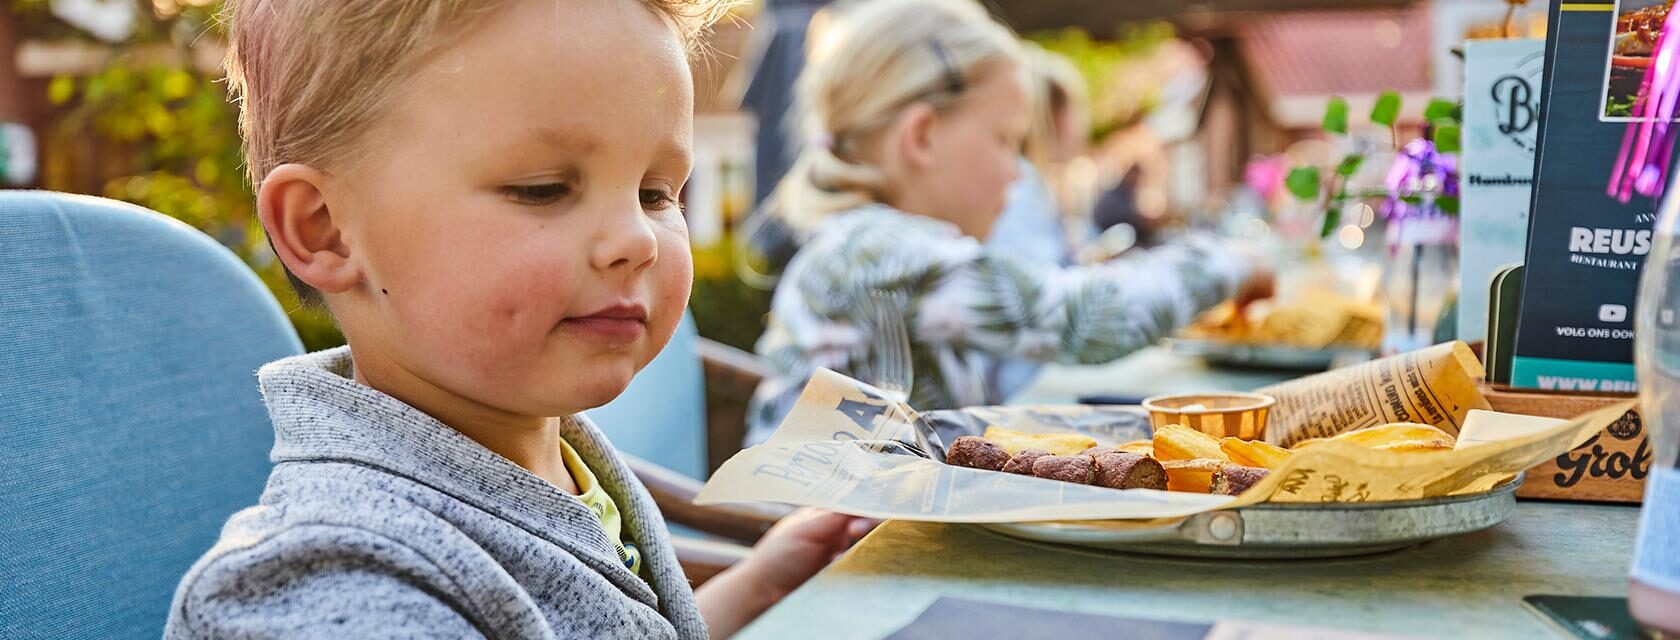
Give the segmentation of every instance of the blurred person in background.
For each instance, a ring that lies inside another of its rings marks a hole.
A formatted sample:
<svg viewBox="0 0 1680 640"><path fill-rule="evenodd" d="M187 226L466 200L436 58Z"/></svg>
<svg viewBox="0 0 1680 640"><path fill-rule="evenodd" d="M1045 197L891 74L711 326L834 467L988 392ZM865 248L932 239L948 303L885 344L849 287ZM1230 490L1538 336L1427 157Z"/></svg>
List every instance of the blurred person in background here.
<svg viewBox="0 0 1680 640"><path fill-rule="evenodd" d="M1254 259L1210 237L1190 235L1157 250L1094 266L1061 268L1033 263L980 245L992 233L1011 185L1020 177L1020 156L1033 120L1032 86L1026 54L1015 36L971 0L864 0L835 15L832 47L823 57L810 61L800 79L797 103L808 144L773 194L769 208L804 239L777 285L766 333L756 347L774 369L755 395L749 419L748 444L766 440L817 367L853 374L877 370L872 361L886 306L908 335L913 378L906 389L910 405L927 410L1001 402L984 382L981 357L1077 363L1105 363L1148 345L1234 293L1242 300L1270 290Z"/></svg>
<svg viewBox="0 0 1680 640"><path fill-rule="evenodd" d="M791 164L799 149L797 138L789 137L798 127L788 116L793 113L794 85L804 66L810 44L806 30L821 20L822 8L832 0L765 0L763 11L755 23L755 51L751 76L742 98L742 107L755 115L759 125L755 134L755 205L763 202Z"/></svg>
<svg viewBox="0 0 1680 640"><path fill-rule="evenodd" d="M755 144L755 207L741 226L743 240L735 249L737 270L744 281L767 290L797 250L799 243L797 232L777 216L767 211L766 200L788 170L804 143L799 137L799 125L791 115L795 113L794 96L797 79L807 64L821 55L830 13L825 8L832 0L767 0L760 22L766 27L755 31L762 44L757 54L751 78L742 99L742 107L753 112L758 119Z"/></svg>
<svg viewBox="0 0 1680 640"><path fill-rule="evenodd" d="M1072 264L1075 246L1091 240L1091 229L1082 212L1070 211L1057 197L1051 181L1073 160L1085 155L1091 130L1085 82L1071 62L1064 57L1029 42L1025 46L1035 112L1023 149L1019 178L1010 187L1005 206L984 246L989 250L1045 266L1064 267ZM990 397L1010 398L1033 381L1043 363L1033 359L1010 359L993 362L991 356L981 355L980 360Z"/></svg>
<svg viewBox="0 0 1680 640"><path fill-rule="evenodd" d="M1131 239L1127 244L1145 248L1156 246L1162 242L1168 225L1172 221L1165 192L1165 183L1169 170L1167 162L1168 151L1145 123L1137 123L1113 134L1102 144L1103 161L1121 177L1099 193L1093 208L1091 220L1097 234L1105 235L1121 225L1126 225L1123 235Z"/></svg>

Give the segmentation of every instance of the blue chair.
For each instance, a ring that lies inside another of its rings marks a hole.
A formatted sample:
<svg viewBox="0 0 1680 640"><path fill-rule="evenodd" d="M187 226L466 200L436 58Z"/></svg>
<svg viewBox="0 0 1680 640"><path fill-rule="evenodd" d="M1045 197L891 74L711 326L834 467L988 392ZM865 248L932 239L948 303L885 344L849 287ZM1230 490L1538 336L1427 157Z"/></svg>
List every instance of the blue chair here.
<svg viewBox="0 0 1680 640"><path fill-rule="evenodd" d="M738 450L743 439L747 398L766 373L764 364L752 355L698 336L692 316L686 315L662 353L640 371L624 393L610 403L587 414L626 458L630 467L654 499L670 527L677 556L691 582L698 585L747 557L750 545L791 509L780 505L748 505L699 506L692 503L709 473Z"/></svg>
<svg viewBox="0 0 1680 640"><path fill-rule="evenodd" d="M303 351L294 332L270 293L240 260L205 235L175 220L132 205L95 198L38 192L0 191L0 460L6 461L0 480L0 638L157 637L179 578L212 543L230 514L255 502L268 475L272 432L253 374L261 364ZM620 399L592 414L619 447L655 462L631 461L673 523L749 543L787 510L775 507L699 508L691 503L700 479L739 445L744 402L723 402L709 414L702 369L720 382L715 389L740 397L762 374L752 357L699 338L687 317L672 342ZM743 549L703 540L684 540L679 556L698 582L745 556ZM707 429L709 421L735 427ZM709 433L715 459L707 459Z"/></svg>
<svg viewBox="0 0 1680 640"><path fill-rule="evenodd" d="M700 340L691 316L686 313L667 347L646 367L638 373L624 393L612 402L586 413L619 450L695 480L703 480L707 475L707 424L705 382L697 346Z"/></svg>
<svg viewBox="0 0 1680 640"><path fill-rule="evenodd" d="M261 364L303 351L292 327L270 293L243 262L214 240L180 222L138 207L104 199L39 192L0 191L0 461L0 638L155 638L160 635L177 581L213 543L228 516L258 499L268 473L272 430L253 374Z"/></svg>

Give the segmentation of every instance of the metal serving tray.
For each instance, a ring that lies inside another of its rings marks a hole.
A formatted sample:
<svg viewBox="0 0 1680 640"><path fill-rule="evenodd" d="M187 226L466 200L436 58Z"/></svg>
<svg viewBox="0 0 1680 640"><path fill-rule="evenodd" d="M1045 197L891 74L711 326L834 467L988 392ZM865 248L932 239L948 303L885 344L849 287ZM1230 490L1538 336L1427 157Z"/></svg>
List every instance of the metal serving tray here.
<svg viewBox="0 0 1680 640"><path fill-rule="evenodd" d="M1316 349L1279 345L1253 344L1196 339L1178 338L1169 341L1169 350L1180 355L1200 358L1209 364L1220 366L1305 371L1322 371L1367 361L1373 358L1373 351L1354 347L1333 347Z"/></svg>
<svg viewBox="0 0 1680 640"><path fill-rule="evenodd" d="M1524 479L1520 476L1485 493L1417 500L1361 503L1264 503L1228 510L1206 512L1182 518L1141 522L1121 521L1072 521L987 524L976 525L1013 538L1106 550L1162 555L1223 558L1319 558L1367 554L1403 548L1429 540L1478 531L1502 523L1515 509L1515 491Z"/></svg>

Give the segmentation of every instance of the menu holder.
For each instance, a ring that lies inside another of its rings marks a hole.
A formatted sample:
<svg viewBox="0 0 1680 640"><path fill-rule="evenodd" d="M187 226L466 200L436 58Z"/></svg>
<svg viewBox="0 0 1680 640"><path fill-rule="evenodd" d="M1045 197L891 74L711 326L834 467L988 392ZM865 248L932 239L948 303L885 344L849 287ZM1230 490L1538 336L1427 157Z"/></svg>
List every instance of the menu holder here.
<svg viewBox="0 0 1680 640"><path fill-rule="evenodd" d="M1577 448L1527 470L1524 484L1517 491L1518 497L1574 501L1640 503L1644 492L1644 479L1649 470L1651 452L1640 413L1635 409ZM1632 394L1543 392L1484 384L1481 391L1494 411L1518 414L1567 419L1631 398Z"/></svg>
<svg viewBox="0 0 1680 640"><path fill-rule="evenodd" d="M1639 413L1635 409L1578 448L1528 470L1518 497L1580 501L1640 503L1651 454ZM1487 377L1480 390L1494 411L1567 419L1634 397L1626 393L1561 392L1509 388L1512 352L1511 348L1522 290L1522 266L1506 268L1495 276L1491 292L1487 348L1485 350Z"/></svg>

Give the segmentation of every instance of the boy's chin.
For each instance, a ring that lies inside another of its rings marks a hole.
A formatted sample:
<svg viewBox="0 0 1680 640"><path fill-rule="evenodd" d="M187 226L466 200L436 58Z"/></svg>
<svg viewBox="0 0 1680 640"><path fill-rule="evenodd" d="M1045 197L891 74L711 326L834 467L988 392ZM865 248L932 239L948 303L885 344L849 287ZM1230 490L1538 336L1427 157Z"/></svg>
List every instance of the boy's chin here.
<svg viewBox="0 0 1680 640"><path fill-rule="evenodd" d="M579 411L597 408L613 401L627 389L635 371L627 368L627 371L604 370L573 378L572 382L565 388L555 390L558 397L566 397L568 406L577 407Z"/></svg>

